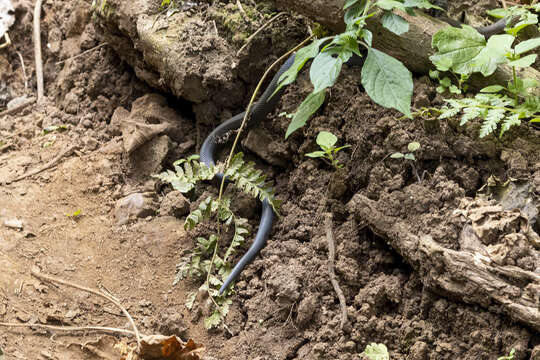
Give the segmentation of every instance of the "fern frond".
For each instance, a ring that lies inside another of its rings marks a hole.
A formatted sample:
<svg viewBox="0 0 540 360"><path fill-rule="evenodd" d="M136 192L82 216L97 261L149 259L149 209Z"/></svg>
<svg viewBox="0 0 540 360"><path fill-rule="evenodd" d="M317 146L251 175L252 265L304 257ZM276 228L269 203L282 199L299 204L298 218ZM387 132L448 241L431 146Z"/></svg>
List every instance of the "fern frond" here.
<svg viewBox="0 0 540 360"><path fill-rule="evenodd" d="M499 138L501 138L505 132L509 130L512 126L517 126L521 125L520 114L512 114L512 115L504 119L503 124L502 122L501 130L499 136Z"/></svg>
<svg viewBox="0 0 540 360"><path fill-rule="evenodd" d="M198 161L199 157L198 155L193 155L185 159L181 159L174 162L173 164L175 171L168 170L157 175L154 175L154 177L171 184L174 189L183 192L181 193L186 193L192 190L197 182L204 180L212 180L216 174L220 172L219 168L213 165L209 167Z"/></svg>
<svg viewBox="0 0 540 360"><path fill-rule="evenodd" d="M249 231L247 227L248 220L244 218L235 217L234 221L234 225L235 225L233 238L224 256L223 261L227 262L230 257L235 253L237 248L244 244L245 240L245 235L249 234Z"/></svg>
<svg viewBox="0 0 540 360"><path fill-rule="evenodd" d="M505 115L506 109L490 109L487 114L481 126L480 130L479 137L482 138L490 134L496 130L499 123L504 117L505 119Z"/></svg>
<svg viewBox="0 0 540 360"><path fill-rule="evenodd" d="M467 107L463 109L463 114L461 118L460 125L461 126L465 125L468 121L480 116L481 112L480 109L473 107Z"/></svg>
<svg viewBox="0 0 540 360"><path fill-rule="evenodd" d="M190 213L187 217L184 224L184 228L187 230L191 230L200 223L207 219L209 219L212 213L216 211L218 207L218 202L211 197L208 197L200 203L198 208Z"/></svg>
<svg viewBox="0 0 540 360"><path fill-rule="evenodd" d="M225 176L234 183L235 186L240 190L254 197L258 198L262 201L267 200L275 212L279 214L280 201L275 198L275 194L273 189L271 183L266 181L266 177L262 173L262 171L255 169L253 162L246 163L243 159L243 153L239 152L232 159L229 167L225 172Z"/></svg>

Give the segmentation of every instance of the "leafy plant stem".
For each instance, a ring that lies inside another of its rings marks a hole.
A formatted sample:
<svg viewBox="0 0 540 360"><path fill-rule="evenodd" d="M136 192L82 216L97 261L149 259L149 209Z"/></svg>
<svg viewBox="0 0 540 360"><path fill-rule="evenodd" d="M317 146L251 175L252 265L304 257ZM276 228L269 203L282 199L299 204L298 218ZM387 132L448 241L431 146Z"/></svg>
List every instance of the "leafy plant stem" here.
<svg viewBox="0 0 540 360"><path fill-rule="evenodd" d="M264 81L272 69L288 57L294 52L302 47L310 41L316 35L311 35L294 48L290 50L279 58L269 66L261 78L250 99L242 122L237 132L225 165L224 172L226 171L229 166L233 156L241 134L249 117L250 112L255 99ZM212 268L216 258L220 237L220 226L218 226L218 235L209 268L206 280L206 287L208 292L210 288L209 280L212 272ZM221 204L223 194L225 185L225 176L223 176L221 180L218 197L218 204ZM220 308L211 295L210 297L218 309Z"/></svg>
<svg viewBox="0 0 540 360"><path fill-rule="evenodd" d="M517 81L516 69L513 65L512 70L513 76L514 88L517 89ZM518 91L516 90L514 93L514 99L515 105L517 108L518 104Z"/></svg>

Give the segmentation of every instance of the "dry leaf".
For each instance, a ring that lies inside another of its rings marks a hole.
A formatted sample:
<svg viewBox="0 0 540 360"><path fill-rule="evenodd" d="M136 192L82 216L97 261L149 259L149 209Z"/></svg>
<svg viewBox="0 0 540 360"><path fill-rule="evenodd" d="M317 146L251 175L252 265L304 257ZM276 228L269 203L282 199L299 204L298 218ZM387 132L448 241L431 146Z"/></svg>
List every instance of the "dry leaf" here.
<svg viewBox="0 0 540 360"><path fill-rule="evenodd" d="M140 356L146 360L200 360L204 347L190 339L186 342L184 342L176 336L150 335L152 336L146 336L141 339L141 347Z"/></svg>

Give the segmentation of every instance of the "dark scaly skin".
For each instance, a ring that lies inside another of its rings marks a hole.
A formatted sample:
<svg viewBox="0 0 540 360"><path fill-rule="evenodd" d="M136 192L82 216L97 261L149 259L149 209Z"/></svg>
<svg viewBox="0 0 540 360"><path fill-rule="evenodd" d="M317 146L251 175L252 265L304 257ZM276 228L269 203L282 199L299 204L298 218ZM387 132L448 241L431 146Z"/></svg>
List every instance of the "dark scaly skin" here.
<svg viewBox="0 0 540 360"><path fill-rule="evenodd" d="M252 245L235 266L229 276L221 287L218 293L222 294L234 280L238 277L241 272L258 254L265 245L272 227L274 216L273 209L266 200L262 202L262 210L261 219L258 230ZM249 121L246 125L248 129L256 126L267 117L267 116L276 106L283 93L283 88L271 97L277 87L280 76L293 64L295 55L293 53L281 67L252 109ZM218 146L218 142L219 138L231 131L237 130L241 125L245 112L242 112L221 124L213 130L203 143L200 152L200 160L208 166L215 164L214 156ZM476 28L487 39L492 35L503 32L506 23L506 19L502 19L493 24L485 27ZM361 65L364 58L358 59L356 54L348 63L356 65ZM216 177L220 183L224 174L218 174Z"/></svg>

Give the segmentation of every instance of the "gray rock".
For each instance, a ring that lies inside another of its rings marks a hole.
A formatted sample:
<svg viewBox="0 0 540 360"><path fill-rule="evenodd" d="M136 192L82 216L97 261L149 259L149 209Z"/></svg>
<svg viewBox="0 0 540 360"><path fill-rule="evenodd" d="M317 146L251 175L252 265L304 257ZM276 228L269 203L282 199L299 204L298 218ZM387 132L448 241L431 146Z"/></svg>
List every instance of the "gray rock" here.
<svg viewBox="0 0 540 360"><path fill-rule="evenodd" d="M534 347L531 353L531 355L530 360L540 360L540 345L538 345Z"/></svg>
<svg viewBox="0 0 540 360"><path fill-rule="evenodd" d="M143 218L154 215L157 209L157 205L149 194L139 193L133 193L118 200L115 206L114 214L117 225L123 225L136 218Z"/></svg>
<svg viewBox="0 0 540 360"><path fill-rule="evenodd" d="M161 204L159 211L160 215L169 216L173 216L179 218L183 216L188 214L190 210L190 202L183 195L180 191L172 191L165 196Z"/></svg>
<svg viewBox="0 0 540 360"><path fill-rule="evenodd" d="M243 144L247 148L272 165L282 167L286 167L288 161L286 156L287 152L286 144L283 142L274 141L268 133L263 128L255 128L248 134Z"/></svg>

